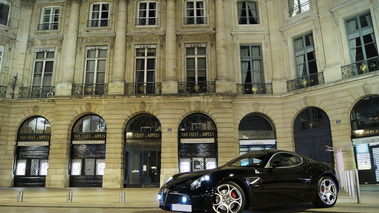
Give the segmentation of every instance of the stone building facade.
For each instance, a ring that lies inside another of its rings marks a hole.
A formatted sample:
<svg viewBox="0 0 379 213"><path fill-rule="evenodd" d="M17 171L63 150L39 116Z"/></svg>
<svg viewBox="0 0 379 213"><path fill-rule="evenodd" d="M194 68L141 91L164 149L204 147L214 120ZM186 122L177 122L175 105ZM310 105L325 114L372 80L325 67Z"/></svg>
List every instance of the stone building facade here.
<svg viewBox="0 0 379 213"><path fill-rule="evenodd" d="M0 0L0 186L44 186L48 188L62 188L72 186L97 186L105 188L119 188L131 186L158 186L175 173L213 168L247 151L270 148L297 151L317 160L335 163L335 151L342 150L345 170L358 168L357 157L371 159L371 168L366 167L363 176L375 176L374 164L378 119L374 116L363 120L356 105L367 99L373 100L372 109L379 108L375 101L379 91L378 79L379 1L375 0L182 0L50 0ZM360 156L355 147L359 144L366 144L368 152ZM352 124L356 120L373 124L360 129ZM361 135L354 135L354 130L371 130ZM359 138L372 138L371 142L353 141ZM378 182L369 178L364 182Z"/></svg>

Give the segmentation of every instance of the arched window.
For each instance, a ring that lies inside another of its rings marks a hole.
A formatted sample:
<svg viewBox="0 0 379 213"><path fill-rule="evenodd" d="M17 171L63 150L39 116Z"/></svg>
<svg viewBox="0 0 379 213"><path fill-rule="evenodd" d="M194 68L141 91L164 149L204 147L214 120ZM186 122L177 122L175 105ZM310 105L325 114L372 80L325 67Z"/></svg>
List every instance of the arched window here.
<svg viewBox="0 0 379 213"><path fill-rule="evenodd" d="M181 173L184 172L200 171L206 169L212 169L217 167L217 133L216 126L212 119L204 114L197 113L188 116L182 121L179 127L179 142L178 146L179 152L179 169Z"/></svg>
<svg viewBox="0 0 379 213"><path fill-rule="evenodd" d="M75 124L72 131L71 150L70 177L70 187L101 187L105 168L106 135L106 125L104 120L99 115L86 115L79 119Z"/></svg>
<svg viewBox="0 0 379 213"><path fill-rule="evenodd" d="M28 119L21 125L19 129L17 138L16 157L16 164L15 173L14 186L21 187L45 187L45 180L47 173L49 165L48 161L50 140L51 136L51 128L50 124L48 120L42 117L33 117Z"/></svg>

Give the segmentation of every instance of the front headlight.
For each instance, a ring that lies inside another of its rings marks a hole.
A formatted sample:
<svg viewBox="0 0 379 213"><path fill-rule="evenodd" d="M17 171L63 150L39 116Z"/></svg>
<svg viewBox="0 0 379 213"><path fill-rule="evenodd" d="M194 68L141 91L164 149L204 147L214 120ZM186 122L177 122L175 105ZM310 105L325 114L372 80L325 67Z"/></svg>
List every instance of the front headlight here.
<svg viewBox="0 0 379 213"><path fill-rule="evenodd" d="M210 176L209 175L205 175L197 179L191 184L190 189L193 190L197 189L197 188L201 187L202 182L207 181L211 180L210 179Z"/></svg>

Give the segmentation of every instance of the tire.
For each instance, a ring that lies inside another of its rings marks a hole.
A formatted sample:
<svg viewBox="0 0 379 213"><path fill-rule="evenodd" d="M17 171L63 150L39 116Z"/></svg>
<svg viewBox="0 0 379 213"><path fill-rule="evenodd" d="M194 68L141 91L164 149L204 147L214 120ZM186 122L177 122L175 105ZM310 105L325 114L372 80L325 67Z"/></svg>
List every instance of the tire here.
<svg viewBox="0 0 379 213"><path fill-rule="evenodd" d="M246 203L246 197L244 192L241 187L237 184L233 182L227 182L219 185L216 189L214 195L213 205L212 205L214 212L219 213L240 213L244 210Z"/></svg>
<svg viewBox="0 0 379 213"><path fill-rule="evenodd" d="M317 193L313 202L315 206L324 208L327 207L332 207L336 203L338 195L338 189L337 185L333 179L329 177L325 176L319 179L317 187Z"/></svg>

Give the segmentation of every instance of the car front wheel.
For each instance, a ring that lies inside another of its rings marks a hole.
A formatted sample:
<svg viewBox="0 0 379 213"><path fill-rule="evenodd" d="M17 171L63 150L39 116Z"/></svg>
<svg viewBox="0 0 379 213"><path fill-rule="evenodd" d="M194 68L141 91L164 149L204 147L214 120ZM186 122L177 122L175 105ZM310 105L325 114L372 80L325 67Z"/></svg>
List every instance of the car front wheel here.
<svg viewBox="0 0 379 213"><path fill-rule="evenodd" d="M338 194L338 188L335 182L332 178L328 177L321 177L318 183L317 194L315 200L313 204L319 207L332 207L336 203Z"/></svg>
<svg viewBox="0 0 379 213"><path fill-rule="evenodd" d="M217 213L239 213L243 211L245 207L246 201L245 195L241 187L237 184L233 182L229 182L221 184L217 187L214 196L213 206L213 210Z"/></svg>

